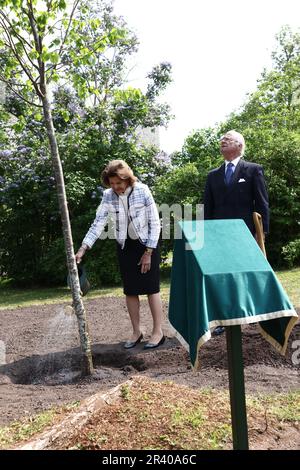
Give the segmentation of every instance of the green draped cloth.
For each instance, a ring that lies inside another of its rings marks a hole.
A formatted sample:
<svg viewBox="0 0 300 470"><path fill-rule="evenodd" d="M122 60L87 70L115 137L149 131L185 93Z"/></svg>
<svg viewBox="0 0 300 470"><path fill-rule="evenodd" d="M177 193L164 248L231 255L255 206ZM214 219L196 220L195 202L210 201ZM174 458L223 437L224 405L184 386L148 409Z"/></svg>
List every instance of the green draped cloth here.
<svg viewBox="0 0 300 470"><path fill-rule="evenodd" d="M169 309L169 321L189 346L191 361L194 367L198 367L198 352L201 345L211 338L210 329L218 325L239 325L259 322L261 334L281 353L285 354L290 333L298 318L297 313L267 260L263 255L254 238L243 220L230 220L187 221L179 222L182 232L182 238L175 241L172 270Z"/></svg>

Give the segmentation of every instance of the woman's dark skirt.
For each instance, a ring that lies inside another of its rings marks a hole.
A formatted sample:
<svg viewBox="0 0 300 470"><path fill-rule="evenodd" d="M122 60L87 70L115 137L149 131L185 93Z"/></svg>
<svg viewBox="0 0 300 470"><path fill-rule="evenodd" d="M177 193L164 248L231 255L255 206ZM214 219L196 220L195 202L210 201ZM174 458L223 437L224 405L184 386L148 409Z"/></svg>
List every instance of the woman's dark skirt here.
<svg viewBox="0 0 300 470"><path fill-rule="evenodd" d="M159 268L160 260L159 248L154 249L151 256L151 269L147 273L141 274L141 265L138 264L146 248L139 240L132 240L129 236L126 240L123 250L117 242L117 251L120 269L125 295L138 295L159 293L160 289Z"/></svg>

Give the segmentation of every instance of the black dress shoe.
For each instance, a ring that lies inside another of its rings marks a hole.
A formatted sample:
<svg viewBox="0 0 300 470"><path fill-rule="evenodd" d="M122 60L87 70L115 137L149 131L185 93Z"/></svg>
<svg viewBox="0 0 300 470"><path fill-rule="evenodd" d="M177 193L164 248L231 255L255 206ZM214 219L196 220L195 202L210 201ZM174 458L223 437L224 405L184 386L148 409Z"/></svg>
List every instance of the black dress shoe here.
<svg viewBox="0 0 300 470"><path fill-rule="evenodd" d="M214 330L212 334L214 336L218 336L224 333L225 331L225 327L221 326L217 326Z"/></svg>
<svg viewBox="0 0 300 470"><path fill-rule="evenodd" d="M134 347L138 344L140 343L143 338L143 334L141 333L139 337L136 341L126 341L125 345L124 343L124 348L127 349L133 348Z"/></svg>
<svg viewBox="0 0 300 470"><path fill-rule="evenodd" d="M149 343L145 344L144 349L151 349L156 348L163 344L164 343L166 338L164 337L166 336L162 336L161 340L157 343Z"/></svg>

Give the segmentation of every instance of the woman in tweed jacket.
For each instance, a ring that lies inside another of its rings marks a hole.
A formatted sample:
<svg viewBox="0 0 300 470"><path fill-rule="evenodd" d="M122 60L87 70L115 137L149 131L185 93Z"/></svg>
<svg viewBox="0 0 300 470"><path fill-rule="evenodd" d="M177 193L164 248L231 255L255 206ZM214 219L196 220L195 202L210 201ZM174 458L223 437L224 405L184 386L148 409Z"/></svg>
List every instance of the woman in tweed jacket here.
<svg viewBox="0 0 300 470"><path fill-rule="evenodd" d="M114 160L107 165L102 174L103 184L110 189L104 191L102 200L93 223L83 240L82 245L76 254L77 263L79 263L87 250L91 249L96 240L100 237L110 216L114 223L114 236L117 242L117 250L119 263L126 299L126 303L132 324L133 332L131 338L123 345L127 349L133 348L143 340L143 334L140 327L140 305L139 296L146 293L153 320L153 327L151 336L148 342L144 345L144 349L152 349L161 345L165 339L162 330L162 304L160 295L159 272L160 255L159 254L158 243L160 232L160 222L158 212L152 194L146 185L138 182L131 169L123 160Z"/></svg>

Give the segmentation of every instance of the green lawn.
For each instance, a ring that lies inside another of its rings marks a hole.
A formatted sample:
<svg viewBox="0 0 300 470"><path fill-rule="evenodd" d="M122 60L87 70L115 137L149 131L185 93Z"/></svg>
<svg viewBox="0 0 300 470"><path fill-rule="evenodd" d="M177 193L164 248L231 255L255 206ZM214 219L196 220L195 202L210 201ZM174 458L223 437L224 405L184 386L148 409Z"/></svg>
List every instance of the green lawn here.
<svg viewBox="0 0 300 470"><path fill-rule="evenodd" d="M23 289L10 288L3 282L0 286L0 309L5 309L30 306L31 305L48 304L64 302L70 302L71 297L69 289L65 287L57 288ZM289 296L295 307L300 307L300 268L286 271L278 271L277 274L279 279ZM123 296L122 287L109 287L94 289L89 292L85 299L90 299L107 296ZM168 301L170 282L168 279L161 283L162 300Z"/></svg>
<svg viewBox="0 0 300 470"><path fill-rule="evenodd" d="M54 288L24 289L11 288L0 284L0 309L11 309L19 307L27 307L32 305L51 304L65 302L70 302L71 298L70 290L66 287ZM88 300L95 298L109 296L123 296L123 289L120 287L109 287L94 289L90 290L88 294L84 299ZM163 300L168 300L169 292L169 280L161 282L161 291Z"/></svg>
<svg viewBox="0 0 300 470"><path fill-rule="evenodd" d="M277 275L280 281L287 293L294 306L295 307L300 308L300 268L290 270L286 271L280 271L276 272Z"/></svg>

